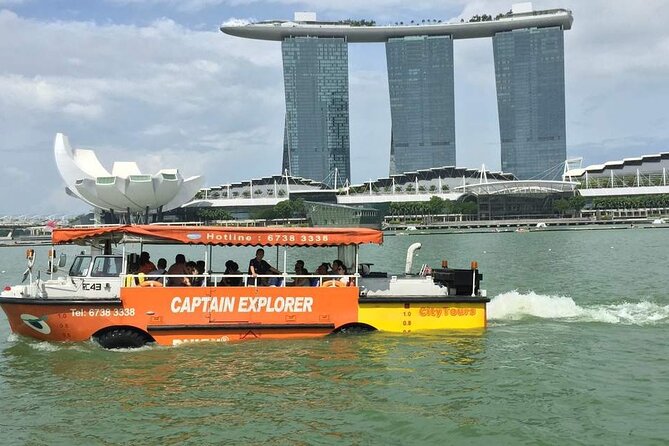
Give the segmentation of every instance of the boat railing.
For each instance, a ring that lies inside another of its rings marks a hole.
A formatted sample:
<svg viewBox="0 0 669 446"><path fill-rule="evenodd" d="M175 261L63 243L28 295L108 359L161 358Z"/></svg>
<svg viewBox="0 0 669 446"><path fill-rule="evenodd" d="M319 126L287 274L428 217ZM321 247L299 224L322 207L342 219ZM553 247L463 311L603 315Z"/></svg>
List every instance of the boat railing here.
<svg viewBox="0 0 669 446"><path fill-rule="evenodd" d="M307 274L294 274L286 273L269 275L231 274L213 272L199 275L167 274L156 276L141 274L129 274L121 275L121 282L123 287L148 287L152 286L175 287L181 286L200 287L224 287L235 286L254 287L275 286L280 287L293 286L297 279L309 279L309 285L303 285L308 287L327 286L358 286L359 274L338 275L334 274L317 275ZM172 285L168 283L170 278L181 279L187 279L191 285ZM230 279L239 279L236 284L231 284ZM339 285L335 282L343 283Z"/></svg>

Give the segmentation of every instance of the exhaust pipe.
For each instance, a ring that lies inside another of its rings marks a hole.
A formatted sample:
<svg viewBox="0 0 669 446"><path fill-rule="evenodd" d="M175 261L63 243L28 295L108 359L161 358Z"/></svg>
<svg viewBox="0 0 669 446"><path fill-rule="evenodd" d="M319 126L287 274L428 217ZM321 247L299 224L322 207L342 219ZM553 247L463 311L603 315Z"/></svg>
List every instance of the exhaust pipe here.
<svg viewBox="0 0 669 446"><path fill-rule="evenodd" d="M405 267L405 274L408 275L411 273L413 258L415 251L421 249L422 246L421 243L416 242L418 243L414 243L408 248L407 253Z"/></svg>

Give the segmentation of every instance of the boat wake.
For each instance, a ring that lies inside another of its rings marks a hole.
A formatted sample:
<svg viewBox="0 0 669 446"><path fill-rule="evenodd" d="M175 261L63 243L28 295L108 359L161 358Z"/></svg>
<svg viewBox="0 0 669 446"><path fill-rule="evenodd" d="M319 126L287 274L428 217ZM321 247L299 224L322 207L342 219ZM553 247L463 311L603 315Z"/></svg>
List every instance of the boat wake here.
<svg viewBox="0 0 669 446"><path fill-rule="evenodd" d="M488 319L492 321L500 321L519 320L529 317L548 319L555 319L578 322L598 322L614 324L635 325L652 325L669 322L669 305L660 305L649 301L631 302L586 306L579 306L571 297L542 295L532 292L525 294L515 291L511 291L494 297L488 305Z"/></svg>

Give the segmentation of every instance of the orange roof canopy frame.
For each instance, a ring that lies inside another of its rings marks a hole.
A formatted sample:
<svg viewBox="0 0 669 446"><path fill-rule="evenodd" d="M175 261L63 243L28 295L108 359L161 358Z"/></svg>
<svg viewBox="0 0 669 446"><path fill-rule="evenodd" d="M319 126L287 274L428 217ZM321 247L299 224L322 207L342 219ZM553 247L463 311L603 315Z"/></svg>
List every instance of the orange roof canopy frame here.
<svg viewBox="0 0 669 446"><path fill-rule="evenodd" d="M125 236L135 236L145 243L166 243L208 245L243 246L336 246L344 245L377 244L383 243L383 233L379 230L363 228L291 228L279 227L275 228L241 227L174 226L152 225L126 225L122 226L88 228L55 228L52 233L53 244L77 243L95 239L100 240L109 239L118 241Z"/></svg>

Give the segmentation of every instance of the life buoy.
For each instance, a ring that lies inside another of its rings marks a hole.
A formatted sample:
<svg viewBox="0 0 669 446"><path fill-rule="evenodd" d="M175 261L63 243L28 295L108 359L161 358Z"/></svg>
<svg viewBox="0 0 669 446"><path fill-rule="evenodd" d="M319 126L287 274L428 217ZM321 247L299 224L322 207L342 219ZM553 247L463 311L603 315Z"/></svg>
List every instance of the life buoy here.
<svg viewBox="0 0 669 446"><path fill-rule="evenodd" d="M161 282L157 281L149 280L145 280L147 281L143 281L140 285L140 287L163 287L163 285Z"/></svg>
<svg viewBox="0 0 669 446"><path fill-rule="evenodd" d="M346 285L345 283L339 280L329 280L322 283L321 287L345 287Z"/></svg>

